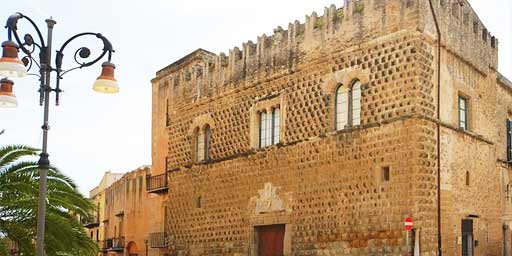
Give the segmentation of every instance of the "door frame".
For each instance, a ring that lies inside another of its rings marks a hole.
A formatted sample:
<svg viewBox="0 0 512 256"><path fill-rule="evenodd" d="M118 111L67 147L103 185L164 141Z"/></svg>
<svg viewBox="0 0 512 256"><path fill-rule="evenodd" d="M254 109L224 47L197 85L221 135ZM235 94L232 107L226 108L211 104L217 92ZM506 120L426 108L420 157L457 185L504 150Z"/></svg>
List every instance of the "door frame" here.
<svg viewBox="0 0 512 256"><path fill-rule="evenodd" d="M278 213L269 213L254 215L249 218L249 227L248 227L250 235L249 250L249 256L257 256L258 250L258 240L257 227L263 226L278 225L285 225L285 231L283 245L283 255L288 256L292 255L292 245L291 247L292 237L293 225L290 221L290 214L283 212Z"/></svg>

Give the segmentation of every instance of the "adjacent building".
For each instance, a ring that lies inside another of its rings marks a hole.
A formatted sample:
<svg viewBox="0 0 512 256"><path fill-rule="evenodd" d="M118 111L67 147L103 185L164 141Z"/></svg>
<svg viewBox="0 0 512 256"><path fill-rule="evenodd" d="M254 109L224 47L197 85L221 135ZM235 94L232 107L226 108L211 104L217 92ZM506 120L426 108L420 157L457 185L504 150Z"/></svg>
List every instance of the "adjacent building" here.
<svg viewBox="0 0 512 256"><path fill-rule="evenodd" d="M105 239L104 231L105 227L103 221L105 219L105 215L106 200L105 202L106 191L109 186L121 178L124 175L121 173L114 173L110 171L104 172L104 174L98 186L93 189L89 192L89 197L92 203L96 206L96 210L93 216L89 219L84 219L83 221L86 228L91 239L98 242Z"/></svg>
<svg viewBox="0 0 512 256"><path fill-rule="evenodd" d="M143 166L127 173L117 174L107 172L103 178L99 186L91 190L90 197L93 202L98 205L98 213L94 219L85 223L92 239L97 240L101 255L107 256L122 255L134 256L153 255L166 255L168 242L165 230L165 210L162 202L165 197L160 196L167 191L167 178L151 177L150 166Z"/></svg>

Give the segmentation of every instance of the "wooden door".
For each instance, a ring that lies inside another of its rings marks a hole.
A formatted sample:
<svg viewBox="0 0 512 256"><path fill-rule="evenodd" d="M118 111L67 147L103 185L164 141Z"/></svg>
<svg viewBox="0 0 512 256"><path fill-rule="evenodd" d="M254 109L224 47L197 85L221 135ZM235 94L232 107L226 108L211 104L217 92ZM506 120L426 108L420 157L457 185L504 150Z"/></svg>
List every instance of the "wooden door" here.
<svg viewBox="0 0 512 256"><path fill-rule="evenodd" d="M285 225L271 225L269 226L264 226L256 227L257 236L258 240L258 256L282 256L284 249L284 243Z"/></svg>

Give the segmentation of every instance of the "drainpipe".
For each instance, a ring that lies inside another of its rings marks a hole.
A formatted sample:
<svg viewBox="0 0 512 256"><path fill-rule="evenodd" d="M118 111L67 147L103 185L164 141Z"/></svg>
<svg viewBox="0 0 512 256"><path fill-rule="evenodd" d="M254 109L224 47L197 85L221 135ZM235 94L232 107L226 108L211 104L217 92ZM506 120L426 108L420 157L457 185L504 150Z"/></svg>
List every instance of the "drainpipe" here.
<svg viewBox="0 0 512 256"><path fill-rule="evenodd" d="M436 127L437 135L436 133L437 139L437 221L438 237L437 235L438 243L438 255L442 256L442 250L441 227L441 166L440 168L441 163L440 158L441 154L440 149L440 124L441 120L440 111L440 104L441 68L441 33L439 25L435 11L433 5L432 0L429 0L429 4L433 19L435 24L437 35L437 98L437 123Z"/></svg>

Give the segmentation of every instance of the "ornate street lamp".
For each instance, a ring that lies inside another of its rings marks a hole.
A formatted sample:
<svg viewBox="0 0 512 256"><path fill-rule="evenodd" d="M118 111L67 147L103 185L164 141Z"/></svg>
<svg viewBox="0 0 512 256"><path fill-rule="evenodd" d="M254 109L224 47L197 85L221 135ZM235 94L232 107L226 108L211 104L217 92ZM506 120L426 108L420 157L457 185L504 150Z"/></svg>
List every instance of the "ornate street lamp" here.
<svg viewBox="0 0 512 256"><path fill-rule="evenodd" d="M15 13L8 18L6 27L8 31L8 40L2 44L3 52L0 61L0 76L8 77L0 80L0 107L17 107L17 101L13 91L14 82L6 78L23 77L27 75L34 75L39 77L40 83L39 87L40 105L44 106L43 141L42 150L38 164L40 175L37 228L36 251L36 256L45 256L44 244L45 226L47 180L48 171L50 167L49 156L47 152L47 145L49 125L48 124L50 93L56 93L55 104L59 105L60 87L60 82L64 75L70 71L90 66L96 63L107 55L107 61L102 64L102 72L93 85L93 90L103 93L117 93L119 89L114 73L115 65L110 61L114 50L108 39L101 34L88 32L78 34L68 39L56 53L54 66L52 66L52 36L53 28L56 23L52 18L46 20L48 32L46 42L43 38L41 31L32 19L20 13ZM74 58L77 66L66 70L62 68L65 47L74 39L85 36L94 36L103 42L103 49L98 57L90 61L80 62L78 58L85 60L90 57L91 51L86 47L81 47L75 51ZM22 19L27 20L34 28L37 34L38 42L35 41L31 34L25 34L22 39L18 33L17 22ZM52 72L56 72L56 82L54 88L50 82ZM34 65L38 67L38 72L33 74L28 73ZM26 56L20 60L18 54L20 49ZM37 49L39 53L39 61L35 60L34 53Z"/></svg>

